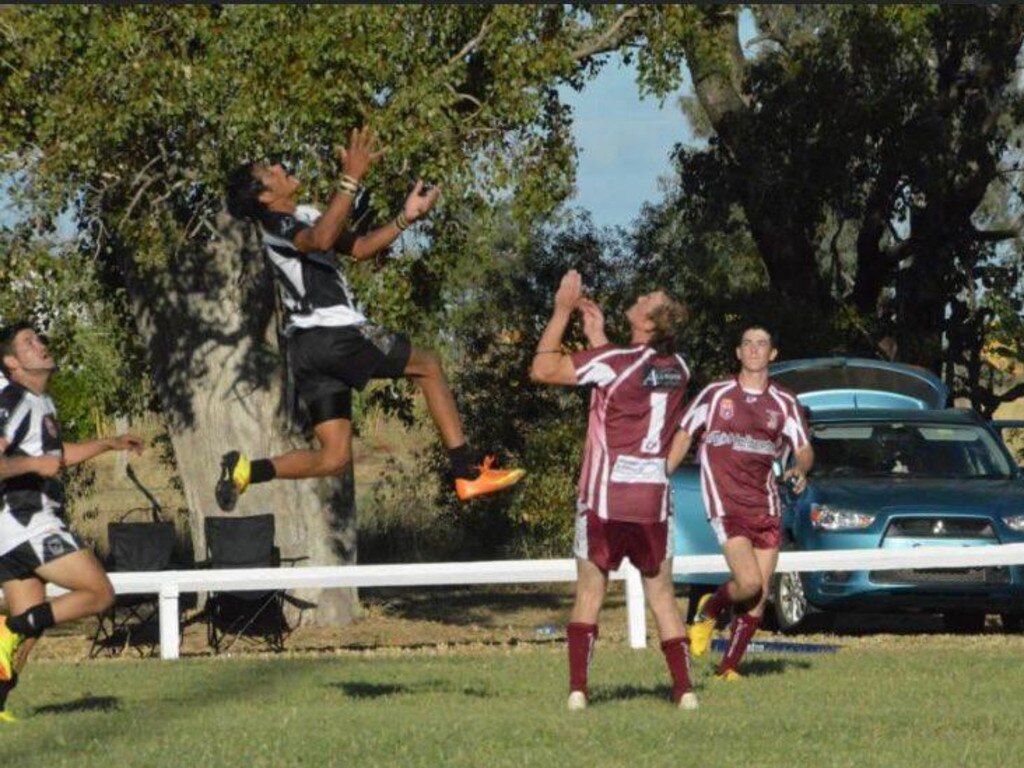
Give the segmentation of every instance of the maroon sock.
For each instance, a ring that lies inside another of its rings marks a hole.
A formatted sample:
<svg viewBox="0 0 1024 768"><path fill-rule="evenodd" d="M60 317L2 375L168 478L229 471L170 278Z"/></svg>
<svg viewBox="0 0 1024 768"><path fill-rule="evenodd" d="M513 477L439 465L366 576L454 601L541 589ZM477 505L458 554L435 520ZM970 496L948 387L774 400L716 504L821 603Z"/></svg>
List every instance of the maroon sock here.
<svg viewBox="0 0 1024 768"><path fill-rule="evenodd" d="M685 637L678 637L661 642L661 648L666 660L673 682L672 699L673 703L678 703L684 694L692 689L690 676L691 672L690 641Z"/></svg>
<svg viewBox="0 0 1024 768"><path fill-rule="evenodd" d="M567 632L570 674L570 691L580 691L588 696L588 669L598 634L598 628L596 624L577 623L568 623Z"/></svg>
<svg viewBox="0 0 1024 768"><path fill-rule="evenodd" d="M756 632L761 622L761 617L745 614L741 614L736 618L730 640L729 646L718 667L718 673L722 674L729 669L736 671L750 641Z"/></svg>
<svg viewBox="0 0 1024 768"><path fill-rule="evenodd" d="M727 587L729 582L721 584L704 606L701 616L695 617L698 619L716 619L724 609L732 605L732 601L729 596Z"/></svg>

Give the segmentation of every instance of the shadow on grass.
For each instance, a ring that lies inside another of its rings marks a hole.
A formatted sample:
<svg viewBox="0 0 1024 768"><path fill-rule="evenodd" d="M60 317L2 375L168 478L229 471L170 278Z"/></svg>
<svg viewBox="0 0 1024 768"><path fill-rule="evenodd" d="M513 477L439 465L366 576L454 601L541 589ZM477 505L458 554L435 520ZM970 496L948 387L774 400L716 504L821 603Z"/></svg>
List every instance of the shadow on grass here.
<svg viewBox="0 0 1024 768"><path fill-rule="evenodd" d="M117 712L121 710L120 699L112 696L85 696L73 701L44 705L34 708L33 715L58 715L92 711L111 712Z"/></svg>
<svg viewBox="0 0 1024 768"><path fill-rule="evenodd" d="M400 695L414 695L428 693L452 693L464 696L478 698L492 698L496 695L482 686L476 685L453 685L450 681L438 680L432 680L411 684L387 684L356 682L344 682L328 683L327 687L339 689L349 698L360 699L372 699Z"/></svg>
<svg viewBox="0 0 1024 768"><path fill-rule="evenodd" d="M668 684L653 686L623 685L611 686L592 686L588 700L588 704L596 704L635 699L649 699L668 700L671 695L671 688Z"/></svg>
<svg viewBox="0 0 1024 768"><path fill-rule="evenodd" d="M526 609L569 612L574 598L570 592L544 591L501 591L490 588L483 589L439 587L413 590L389 589L366 589L359 591L363 602L383 604L390 616L411 620L430 620L452 625L477 624L483 626L500 626L504 624L503 616L517 613Z"/></svg>
<svg viewBox="0 0 1024 768"><path fill-rule="evenodd" d="M760 677L778 674L795 669L808 669L812 666L810 662L805 660L783 659L766 659L748 658L743 661L740 670L744 677Z"/></svg>

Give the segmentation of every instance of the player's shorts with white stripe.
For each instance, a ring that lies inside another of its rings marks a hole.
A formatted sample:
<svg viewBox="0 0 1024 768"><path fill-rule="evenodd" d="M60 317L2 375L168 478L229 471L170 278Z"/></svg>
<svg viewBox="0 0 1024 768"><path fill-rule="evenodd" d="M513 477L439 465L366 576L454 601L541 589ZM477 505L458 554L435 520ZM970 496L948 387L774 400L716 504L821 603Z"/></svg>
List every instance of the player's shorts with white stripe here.
<svg viewBox="0 0 1024 768"><path fill-rule="evenodd" d="M672 557L672 516L661 522L642 523L602 519L593 511L585 510L577 513L574 546L574 556L590 561L604 571L613 571L619 568L623 559L627 558L644 575L650 577L656 575L666 559Z"/></svg>
<svg viewBox="0 0 1024 768"><path fill-rule="evenodd" d="M755 549L778 549L781 542L781 517L763 514L761 515L726 515L710 519L710 523L720 545L724 545L728 539L739 537L749 539Z"/></svg>

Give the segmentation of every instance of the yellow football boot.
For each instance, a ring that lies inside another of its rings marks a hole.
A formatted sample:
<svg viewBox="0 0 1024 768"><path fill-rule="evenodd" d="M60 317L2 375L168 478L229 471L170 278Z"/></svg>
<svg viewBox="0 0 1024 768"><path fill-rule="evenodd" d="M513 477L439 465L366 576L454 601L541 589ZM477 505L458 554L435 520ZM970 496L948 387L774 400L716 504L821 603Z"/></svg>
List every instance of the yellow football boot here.
<svg viewBox="0 0 1024 768"><path fill-rule="evenodd" d="M713 597L712 592L702 596L698 603L694 622L688 629L690 641L691 656L698 657L707 653L709 649L716 622L716 618L700 618L703 614L703 610L707 603Z"/></svg>

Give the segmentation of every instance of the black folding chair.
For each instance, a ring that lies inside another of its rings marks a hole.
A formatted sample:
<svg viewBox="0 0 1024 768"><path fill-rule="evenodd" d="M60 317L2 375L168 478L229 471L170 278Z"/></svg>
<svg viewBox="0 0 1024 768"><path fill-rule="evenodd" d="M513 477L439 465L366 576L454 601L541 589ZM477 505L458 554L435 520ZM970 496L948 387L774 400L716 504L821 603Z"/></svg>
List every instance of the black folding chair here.
<svg viewBox="0 0 1024 768"><path fill-rule="evenodd" d="M292 631L284 612L285 601L304 609L311 605L287 596L284 590L263 590L259 591L212 591L208 594L205 611L209 644L216 654L226 650L242 637L255 644L263 643L273 650L283 651L285 637ZM274 542L275 532L274 517L271 513L240 517L233 516L207 517L204 524L208 560L201 565L214 569L281 567L282 559ZM287 559L290 563L304 558Z"/></svg>
<svg viewBox="0 0 1024 768"><path fill-rule="evenodd" d="M105 651L116 656L135 642L136 649L149 645L151 655L155 654L159 641L157 619L159 611L158 595L130 595L116 595L112 608L97 617L97 625L88 655L93 658ZM157 520L153 522L115 522L108 524L109 556L106 563L107 570L111 572L158 571L171 569L176 537L174 523Z"/></svg>

